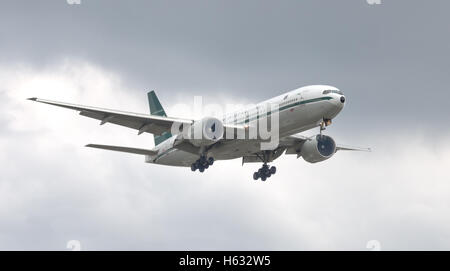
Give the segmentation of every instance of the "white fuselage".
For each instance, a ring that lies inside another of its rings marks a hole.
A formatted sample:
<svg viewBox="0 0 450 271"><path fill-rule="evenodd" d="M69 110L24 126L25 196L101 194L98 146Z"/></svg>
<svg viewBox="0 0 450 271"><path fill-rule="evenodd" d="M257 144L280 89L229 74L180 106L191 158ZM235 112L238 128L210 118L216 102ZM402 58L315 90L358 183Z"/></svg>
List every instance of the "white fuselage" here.
<svg viewBox="0 0 450 271"><path fill-rule="evenodd" d="M221 119L225 124L254 125L259 121L263 121L268 116L264 114L257 116L257 108L268 107L275 104L278 108L279 128L279 136L280 138L299 133L310 129L319 126L323 120L332 120L343 109L345 102L345 98L342 92L335 87L324 85L313 85L299 88L265 101L258 104L253 107L228 114ZM146 156L146 162L174 166L189 166L198 159L200 155L180 150L174 147L176 136L175 135L154 148L159 152L154 156ZM215 160L233 159L255 153L261 150L260 142L256 140L231 140L213 147L208 150L208 155L214 157Z"/></svg>

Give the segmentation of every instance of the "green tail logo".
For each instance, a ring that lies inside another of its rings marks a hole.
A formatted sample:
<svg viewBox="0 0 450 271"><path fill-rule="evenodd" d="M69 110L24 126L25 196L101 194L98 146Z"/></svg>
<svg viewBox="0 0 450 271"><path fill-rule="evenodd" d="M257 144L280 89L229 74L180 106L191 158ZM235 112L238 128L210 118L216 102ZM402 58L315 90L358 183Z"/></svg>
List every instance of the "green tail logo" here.
<svg viewBox="0 0 450 271"><path fill-rule="evenodd" d="M149 105L150 113L152 115L167 117L167 116L159 100L156 95L155 91L151 90L153 91L151 91L147 93ZM154 138L155 146L158 145L169 138L173 135L169 132L165 132L160 135L154 135Z"/></svg>

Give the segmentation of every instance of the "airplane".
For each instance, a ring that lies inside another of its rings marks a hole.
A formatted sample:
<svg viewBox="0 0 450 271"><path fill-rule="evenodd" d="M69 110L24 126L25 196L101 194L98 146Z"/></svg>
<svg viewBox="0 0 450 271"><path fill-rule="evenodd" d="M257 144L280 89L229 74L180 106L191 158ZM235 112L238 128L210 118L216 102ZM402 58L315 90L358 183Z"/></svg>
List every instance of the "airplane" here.
<svg viewBox="0 0 450 271"><path fill-rule="evenodd" d="M353 151L371 151L371 149L336 144L335 140L322 132L342 110L346 102L346 98L343 92L336 87L325 85L312 85L295 89L283 94L257 104L226 115L222 118L206 117L197 120L168 117L154 91L147 92L150 114L133 113L54 101L37 98L27 98L32 101L61 107L78 111L80 115L99 120L101 125L108 123L124 126L138 131L138 135L146 132L154 135L154 148L148 149L96 144L87 144L86 147L143 155L146 163L183 167L190 167L192 171L204 172L208 168L213 165L215 161L242 158L242 164L249 163L262 163L262 167L253 174L253 179L265 181L276 173L276 167L267 165L284 154L301 156L306 162L315 163L329 159L338 151L344 150ZM251 139L249 130L260 125L260 123L274 119L276 113L278 117L277 144L269 148L262 148L262 144L269 141L257 132ZM319 127L319 134L309 137L304 136L298 133ZM197 130L201 130L200 137L191 136ZM262 113L261 108L268 108L272 106ZM275 105L277 112L271 111ZM226 131L234 131L227 135ZM244 137L238 137L239 132Z"/></svg>

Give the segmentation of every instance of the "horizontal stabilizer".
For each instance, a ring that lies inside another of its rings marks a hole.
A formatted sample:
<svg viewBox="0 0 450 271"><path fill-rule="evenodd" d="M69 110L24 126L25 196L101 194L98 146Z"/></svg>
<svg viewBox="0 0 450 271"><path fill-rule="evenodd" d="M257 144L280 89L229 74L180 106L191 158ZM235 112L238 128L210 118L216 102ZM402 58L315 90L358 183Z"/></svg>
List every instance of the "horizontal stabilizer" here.
<svg viewBox="0 0 450 271"><path fill-rule="evenodd" d="M115 151L130 153L144 155L156 155L157 153L157 151L156 151L145 149L134 148L117 146L107 145L89 144L85 146L88 147L101 149Z"/></svg>
<svg viewBox="0 0 450 271"><path fill-rule="evenodd" d="M366 148L350 146L342 145L337 145L336 147L336 151L342 150L349 151L360 151L371 152L371 148Z"/></svg>

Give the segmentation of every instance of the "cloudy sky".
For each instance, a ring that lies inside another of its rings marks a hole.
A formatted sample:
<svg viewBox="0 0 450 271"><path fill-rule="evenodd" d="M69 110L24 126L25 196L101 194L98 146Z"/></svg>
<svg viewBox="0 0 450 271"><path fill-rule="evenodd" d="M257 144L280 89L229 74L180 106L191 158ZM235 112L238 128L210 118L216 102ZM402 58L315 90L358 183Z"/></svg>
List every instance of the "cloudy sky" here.
<svg viewBox="0 0 450 271"><path fill-rule="evenodd" d="M81 0L81 5L70 5L64 0L30 1L2 1L0 11L0 169L0 250L66 250L68 240L78 240L84 250L201 250L205 249L234 250L365 250L369 240L377 240L384 250L413 249L450 249L450 163L449 92L446 86L450 72L449 1L382 0L382 5L368 5L365 0L339 1L328 0L278 1L143 1ZM282 157L274 162L279 172L265 183L252 181L251 175L260 164L241 165L241 160L218 162L203 174L186 169L144 164L143 157L83 148L88 142L152 148L152 135L137 136L135 131L111 125L98 126L98 122L80 117L74 112L25 101L26 97L38 97L144 113L148 112L146 91L155 89L170 115L187 117L174 106L202 95L205 103L244 103L257 102L307 84L332 84L345 92L348 104L326 132L340 143L373 147L373 153L339 153L330 160L313 165L291 156Z"/></svg>

